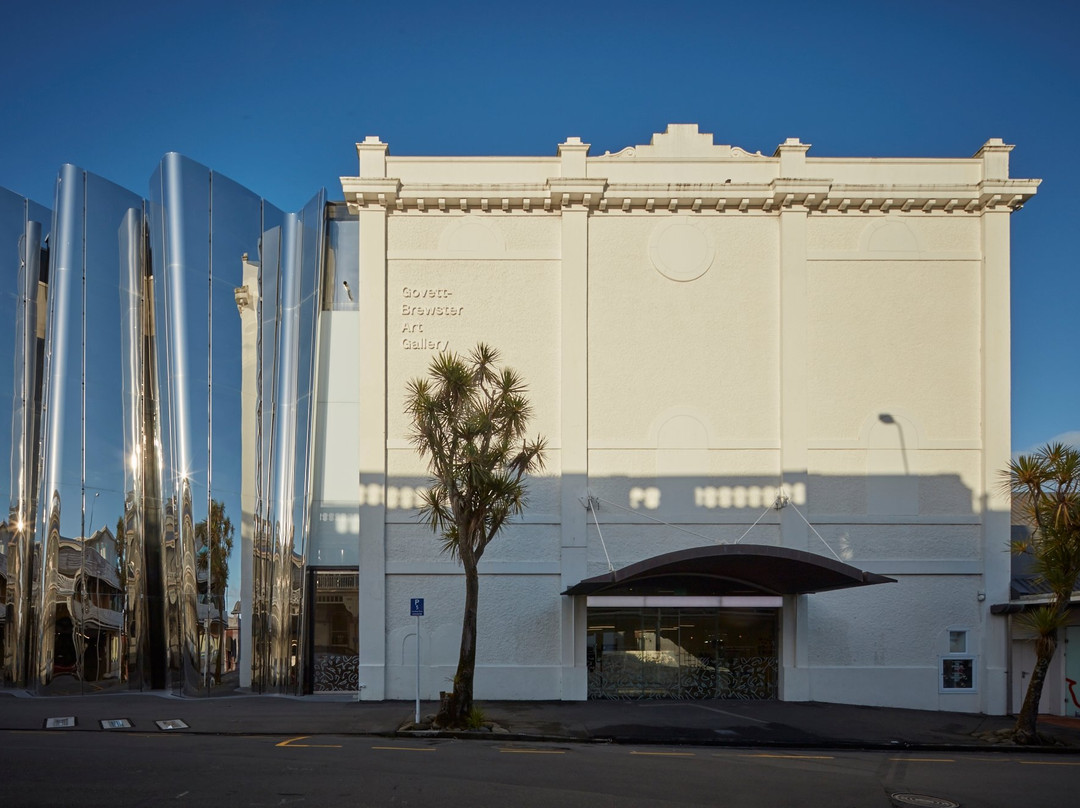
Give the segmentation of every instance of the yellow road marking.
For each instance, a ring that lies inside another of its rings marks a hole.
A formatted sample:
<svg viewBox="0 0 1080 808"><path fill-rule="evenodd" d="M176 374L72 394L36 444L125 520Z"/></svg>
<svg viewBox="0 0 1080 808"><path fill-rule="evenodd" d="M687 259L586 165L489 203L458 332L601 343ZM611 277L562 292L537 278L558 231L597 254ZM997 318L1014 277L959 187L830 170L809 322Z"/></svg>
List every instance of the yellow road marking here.
<svg viewBox="0 0 1080 808"><path fill-rule="evenodd" d="M1036 761L1023 760L1019 761L1016 761L1024 765L1037 765L1060 766L1080 766L1080 762L1074 761Z"/></svg>
<svg viewBox="0 0 1080 808"><path fill-rule="evenodd" d="M794 759L807 759L830 760L835 758L833 756L817 755L783 754L757 753L755 754L741 754L740 757L769 758ZM724 755L718 754L713 755L719 757Z"/></svg>
<svg viewBox="0 0 1080 808"><path fill-rule="evenodd" d="M565 750L554 750L532 749L510 748L499 748L500 753L538 754L565 754Z"/></svg>
<svg viewBox="0 0 1080 808"><path fill-rule="evenodd" d="M922 762L945 763L954 763L956 759L926 758L902 758L894 757L889 759L892 761L909 762Z"/></svg>
<svg viewBox="0 0 1080 808"><path fill-rule="evenodd" d="M298 736L279 743L274 746L279 747L302 748L342 748L340 744L300 744L295 742L311 737L312 736Z"/></svg>
<svg viewBox="0 0 1080 808"><path fill-rule="evenodd" d="M433 747L410 747L388 746L372 746L373 750L411 751L431 752L437 750Z"/></svg>
<svg viewBox="0 0 1080 808"><path fill-rule="evenodd" d="M694 753L682 752L654 752L632 751L631 750L630 755L651 756L676 757L691 757L695 756Z"/></svg>

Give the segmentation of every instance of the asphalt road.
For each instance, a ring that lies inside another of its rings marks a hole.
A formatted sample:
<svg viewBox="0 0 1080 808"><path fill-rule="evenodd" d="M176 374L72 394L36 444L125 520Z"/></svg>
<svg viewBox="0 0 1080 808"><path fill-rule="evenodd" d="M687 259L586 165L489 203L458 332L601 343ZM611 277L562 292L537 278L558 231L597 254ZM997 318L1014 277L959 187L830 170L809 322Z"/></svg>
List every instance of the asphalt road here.
<svg viewBox="0 0 1080 808"><path fill-rule="evenodd" d="M910 793L981 808L1014 808L1019 805L1059 808L1076 805L1080 787L1080 760L1075 756L987 753L843 752L582 744L500 743L496 741L408 740L350 736L229 736L45 730L0 733L0 806L23 806L441 806L544 806L675 806L871 808L892 805L891 793Z"/></svg>

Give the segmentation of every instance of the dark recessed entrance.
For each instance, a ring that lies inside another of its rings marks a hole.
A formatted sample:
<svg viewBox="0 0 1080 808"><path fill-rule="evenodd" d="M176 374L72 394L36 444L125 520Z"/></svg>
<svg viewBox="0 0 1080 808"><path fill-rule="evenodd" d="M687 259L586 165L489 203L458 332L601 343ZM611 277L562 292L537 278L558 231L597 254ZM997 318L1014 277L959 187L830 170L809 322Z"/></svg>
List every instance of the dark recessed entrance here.
<svg viewBox="0 0 1080 808"><path fill-rule="evenodd" d="M309 588L311 600L309 607L309 647L310 691L315 692L357 692L359 683L358 608L358 573L354 570L311 570Z"/></svg>
<svg viewBox="0 0 1080 808"><path fill-rule="evenodd" d="M882 583L895 580L861 570L836 560L797 550L767 545L716 545L667 553L583 581L565 590L564 595L587 597L588 698L629 699L667 698L686 699L728 698L743 699L770 699L778 696L781 597Z"/></svg>

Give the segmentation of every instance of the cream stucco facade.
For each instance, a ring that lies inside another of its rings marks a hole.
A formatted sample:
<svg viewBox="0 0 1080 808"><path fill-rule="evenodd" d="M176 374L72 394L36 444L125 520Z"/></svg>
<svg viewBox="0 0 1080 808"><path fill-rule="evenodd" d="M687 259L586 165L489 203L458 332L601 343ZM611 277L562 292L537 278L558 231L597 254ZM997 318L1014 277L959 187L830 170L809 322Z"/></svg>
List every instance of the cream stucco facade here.
<svg viewBox="0 0 1080 808"><path fill-rule="evenodd" d="M667 552L736 542L801 550L896 579L895 583L808 594L783 594L776 609L778 698L1001 713L1007 709L1007 626L988 607L1009 597L1009 503L997 480L1010 457L1009 215L1035 193L1038 181L1009 178L1009 146L993 138L969 159L815 158L799 139L787 139L770 156L716 143L695 125L681 124L653 137L651 143L593 157L579 138L568 138L551 157L414 157L393 155L376 136L358 144L359 176L341 178L360 247L336 268L319 322L312 517L307 563L313 569L359 569L359 665L364 699L406 699L415 693L416 625L408 599L424 596L427 610L420 624L421 697L434 698L454 673L464 594L459 568L415 517L415 491L427 471L406 439L405 386L441 350L466 351L480 340L494 345L529 383L536 430L550 441L546 475L533 480L527 513L492 544L482 563L477 699L585 699L589 692L588 597L560 594L584 580ZM957 690L942 686L942 662L959 652L973 659L973 680Z"/></svg>

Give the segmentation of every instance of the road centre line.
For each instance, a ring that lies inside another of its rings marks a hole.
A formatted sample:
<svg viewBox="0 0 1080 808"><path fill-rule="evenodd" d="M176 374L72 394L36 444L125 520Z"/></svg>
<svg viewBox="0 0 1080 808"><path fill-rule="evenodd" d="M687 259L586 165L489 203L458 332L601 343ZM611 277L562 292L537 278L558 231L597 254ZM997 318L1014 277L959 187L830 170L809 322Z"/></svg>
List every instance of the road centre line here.
<svg viewBox="0 0 1080 808"><path fill-rule="evenodd" d="M311 737L312 736L297 736L274 745L277 747L300 748L342 748L341 744L300 744L295 742Z"/></svg>
<svg viewBox="0 0 1080 808"><path fill-rule="evenodd" d="M902 762L919 762L942 763L956 763L955 759L933 758L894 757L888 759L888 760Z"/></svg>
<svg viewBox="0 0 1080 808"><path fill-rule="evenodd" d="M694 757L696 753L686 752L650 752L631 750L630 755L649 756L676 757Z"/></svg>
<svg viewBox="0 0 1080 808"><path fill-rule="evenodd" d="M549 754L558 755L565 754L566 750L527 749L525 748L500 748L498 752L503 753L532 754Z"/></svg>
<svg viewBox="0 0 1080 808"><path fill-rule="evenodd" d="M432 752L436 751L436 747L412 747L390 746L373 746L370 748L374 750L393 751L409 751Z"/></svg>
<svg viewBox="0 0 1080 808"><path fill-rule="evenodd" d="M1080 761L1041 761L1019 760L1018 763L1025 765L1035 765L1058 766L1080 766Z"/></svg>

